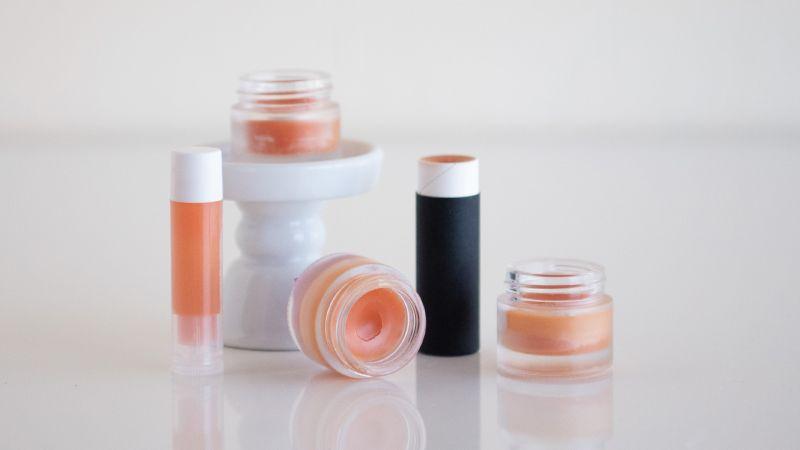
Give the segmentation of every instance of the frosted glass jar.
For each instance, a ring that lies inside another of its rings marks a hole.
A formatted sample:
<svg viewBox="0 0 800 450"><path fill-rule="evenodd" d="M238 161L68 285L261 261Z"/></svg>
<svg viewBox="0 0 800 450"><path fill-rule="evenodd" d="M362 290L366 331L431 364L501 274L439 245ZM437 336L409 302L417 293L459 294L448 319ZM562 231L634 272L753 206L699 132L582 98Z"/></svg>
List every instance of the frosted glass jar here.
<svg viewBox="0 0 800 450"><path fill-rule="evenodd" d="M337 150L340 134L340 114L338 104L331 100L332 83L329 75L323 72L308 70L276 70L248 74L240 77L238 90L239 100L231 109L231 152L240 155L294 156L329 154Z"/></svg>
<svg viewBox="0 0 800 450"><path fill-rule="evenodd" d="M316 362L347 376L358 378L387 375L402 368L415 357L425 332L425 313L420 299L411 284L395 269L359 255L339 253L324 257L311 264L296 280L289 302L288 315L292 336L303 353Z"/></svg>
<svg viewBox="0 0 800 450"><path fill-rule="evenodd" d="M498 370L505 375L513 377L566 376L587 376L604 372L612 366L612 298L604 292L604 269L599 265L578 260L535 259L513 264L508 269L506 280L506 291L498 297Z"/></svg>

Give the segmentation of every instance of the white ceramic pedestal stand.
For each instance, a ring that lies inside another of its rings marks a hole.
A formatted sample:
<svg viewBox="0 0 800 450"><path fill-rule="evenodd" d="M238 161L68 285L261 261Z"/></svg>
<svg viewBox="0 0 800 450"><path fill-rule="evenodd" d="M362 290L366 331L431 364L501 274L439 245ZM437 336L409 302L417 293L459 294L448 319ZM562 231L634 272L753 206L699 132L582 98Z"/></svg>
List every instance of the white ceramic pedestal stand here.
<svg viewBox="0 0 800 450"><path fill-rule="evenodd" d="M236 242L242 254L227 270L223 283L224 344L230 347L264 350L296 350L288 326L286 309L294 280L310 263L319 258L325 239L325 228L320 213L324 200L357 195L370 190L379 178L382 155L381 150L367 143L343 140L336 155L310 160L273 159L268 161L236 157L226 152L223 164L224 198L236 202L242 213L242 219L236 230Z"/></svg>

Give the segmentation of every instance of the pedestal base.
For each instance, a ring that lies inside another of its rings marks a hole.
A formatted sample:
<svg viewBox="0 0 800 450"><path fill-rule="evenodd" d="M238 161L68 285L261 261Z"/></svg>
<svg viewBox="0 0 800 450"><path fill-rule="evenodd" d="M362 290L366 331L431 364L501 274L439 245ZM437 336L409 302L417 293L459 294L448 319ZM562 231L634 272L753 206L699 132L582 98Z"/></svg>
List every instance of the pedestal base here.
<svg viewBox="0 0 800 450"><path fill-rule="evenodd" d="M242 255L227 269L223 285L224 345L231 347L262 350L292 350L297 349L288 329L287 310L288 300L295 279L310 263L320 257L325 238L325 226L319 215L324 200L356 195L370 190L378 181L382 156L380 149L362 142L343 140L338 154L315 160L275 160L240 159L226 153L224 157L224 199L235 201L242 212L242 219L236 230L236 241Z"/></svg>

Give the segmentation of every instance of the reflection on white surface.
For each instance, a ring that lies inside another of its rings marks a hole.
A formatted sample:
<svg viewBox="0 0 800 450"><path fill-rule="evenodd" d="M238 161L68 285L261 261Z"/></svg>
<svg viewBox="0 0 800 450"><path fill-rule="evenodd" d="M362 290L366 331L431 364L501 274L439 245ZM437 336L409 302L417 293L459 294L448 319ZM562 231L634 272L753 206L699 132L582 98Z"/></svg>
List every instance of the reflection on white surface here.
<svg viewBox="0 0 800 450"><path fill-rule="evenodd" d="M427 448L434 450L454 449L467 450L480 448L481 434L481 395L480 354L455 357L438 357L419 354L417 358L417 404L427 427Z"/></svg>
<svg viewBox="0 0 800 450"><path fill-rule="evenodd" d="M419 450L425 448L425 426L417 409L401 389L391 382L381 379L354 380L330 373L324 373L311 378L293 408L290 432L293 450L341 449L354 450Z"/></svg>
<svg viewBox="0 0 800 450"><path fill-rule="evenodd" d="M172 450L193 450L197 449L212 450L218 450L223 449L223 379L221 375L211 376L187 376L173 375L172 393L173 397L172 428Z"/></svg>
<svg viewBox="0 0 800 450"><path fill-rule="evenodd" d="M228 427L234 437L231 441L235 442L235 448L246 450L253 449L278 449L282 450L291 448L289 433L291 408L303 388L303 366L305 357L297 352L272 352L228 351L233 356L246 357L248 362L258 362L253 364L239 364L226 362L225 395L227 403L233 410L234 414L228 420Z"/></svg>
<svg viewBox="0 0 800 450"><path fill-rule="evenodd" d="M602 449L613 433L613 396L611 375L607 374L597 378L580 380L558 379L519 380L498 376L498 419L503 447L509 449Z"/></svg>

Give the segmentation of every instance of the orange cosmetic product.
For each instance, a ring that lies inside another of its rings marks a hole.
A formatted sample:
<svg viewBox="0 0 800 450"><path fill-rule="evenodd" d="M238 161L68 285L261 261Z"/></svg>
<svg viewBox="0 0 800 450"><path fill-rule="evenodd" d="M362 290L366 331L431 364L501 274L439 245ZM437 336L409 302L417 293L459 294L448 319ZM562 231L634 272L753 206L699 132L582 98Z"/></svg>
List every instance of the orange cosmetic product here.
<svg viewBox="0 0 800 450"><path fill-rule="evenodd" d="M222 182L221 152L217 148L193 147L174 151L172 157L171 220L172 252L173 369L173 371L183 375L198 375L222 372L222 344L220 294L222 289L220 285Z"/></svg>
<svg viewBox="0 0 800 450"><path fill-rule="evenodd" d="M340 134L340 116L338 104L330 99L332 85L329 75L323 72L306 70L277 70L249 74L241 77L238 90L239 102L233 106L231 113L232 153L239 154L274 156L302 156L327 154L337 150Z"/></svg>
<svg viewBox="0 0 800 450"><path fill-rule="evenodd" d="M601 266L588 262L569 260L539 259L514 264L509 268L506 281L507 291L498 298L498 369L506 375L519 377L538 376L584 376L605 371L610 367L612 359L612 298L603 292L604 272Z"/></svg>
<svg viewBox="0 0 800 450"><path fill-rule="evenodd" d="M296 280L289 303L289 318L292 335L298 347L311 359L346 376L357 378L385 375L400 369L414 357L421 344L425 329L425 314L419 297L405 278L396 270L367 258L356 255L339 253L321 258L307 268Z"/></svg>

